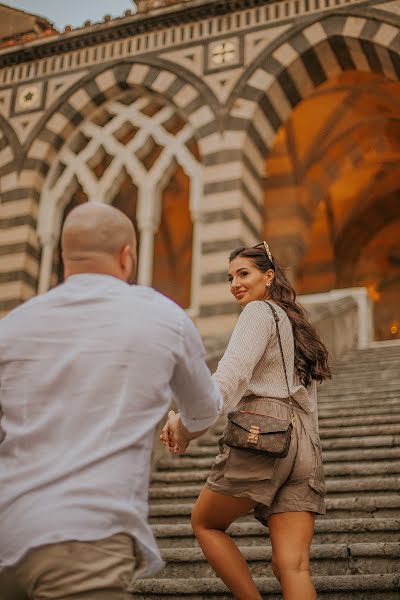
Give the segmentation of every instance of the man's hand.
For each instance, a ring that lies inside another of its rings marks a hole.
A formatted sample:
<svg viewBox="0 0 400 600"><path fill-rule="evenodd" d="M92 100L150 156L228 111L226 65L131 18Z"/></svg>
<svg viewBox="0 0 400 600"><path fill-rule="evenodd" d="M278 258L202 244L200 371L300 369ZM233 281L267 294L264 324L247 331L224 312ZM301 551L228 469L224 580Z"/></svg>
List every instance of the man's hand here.
<svg viewBox="0 0 400 600"><path fill-rule="evenodd" d="M183 454L186 450L189 444L190 438L185 434L186 430L182 424L179 413L175 413L172 409L168 414L168 419L161 432L160 437L161 442L166 446L171 453L179 454Z"/></svg>

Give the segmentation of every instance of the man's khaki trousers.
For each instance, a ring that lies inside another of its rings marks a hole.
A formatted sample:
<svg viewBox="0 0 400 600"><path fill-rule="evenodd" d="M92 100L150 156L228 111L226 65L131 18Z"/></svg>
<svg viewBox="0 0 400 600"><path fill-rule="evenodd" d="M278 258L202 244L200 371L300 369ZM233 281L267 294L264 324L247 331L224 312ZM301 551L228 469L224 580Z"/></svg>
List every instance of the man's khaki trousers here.
<svg viewBox="0 0 400 600"><path fill-rule="evenodd" d="M0 600L132 600L132 595L129 591L133 584L136 567L135 548L134 543L130 536L120 533L108 538L91 542L70 541L43 546L32 550L15 566L7 568L0 572Z"/></svg>

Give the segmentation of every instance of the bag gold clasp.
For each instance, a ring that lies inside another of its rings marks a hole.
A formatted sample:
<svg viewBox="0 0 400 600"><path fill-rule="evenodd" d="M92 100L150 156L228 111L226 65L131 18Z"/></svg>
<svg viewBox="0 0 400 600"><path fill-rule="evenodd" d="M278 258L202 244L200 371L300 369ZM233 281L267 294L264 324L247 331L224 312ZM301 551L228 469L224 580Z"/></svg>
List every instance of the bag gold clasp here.
<svg viewBox="0 0 400 600"><path fill-rule="evenodd" d="M260 430L259 426L253 425L250 427L250 431L247 440L248 443L257 445L258 441L259 435L260 434Z"/></svg>

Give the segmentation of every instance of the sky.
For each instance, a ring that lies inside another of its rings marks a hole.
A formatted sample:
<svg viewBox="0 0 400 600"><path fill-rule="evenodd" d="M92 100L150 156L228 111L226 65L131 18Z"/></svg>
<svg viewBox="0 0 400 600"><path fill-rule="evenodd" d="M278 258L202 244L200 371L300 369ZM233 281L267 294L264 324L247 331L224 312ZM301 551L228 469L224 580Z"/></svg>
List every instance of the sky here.
<svg viewBox="0 0 400 600"><path fill-rule="evenodd" d="M114 17L122 15L125 10L135 8L134 0L2 0L2 3L12 7L43 16L54 23L55 27L62 30L65 25L71 25L74 27L81 26L86 20L101 21L104 15L110 14Z"/></svg>

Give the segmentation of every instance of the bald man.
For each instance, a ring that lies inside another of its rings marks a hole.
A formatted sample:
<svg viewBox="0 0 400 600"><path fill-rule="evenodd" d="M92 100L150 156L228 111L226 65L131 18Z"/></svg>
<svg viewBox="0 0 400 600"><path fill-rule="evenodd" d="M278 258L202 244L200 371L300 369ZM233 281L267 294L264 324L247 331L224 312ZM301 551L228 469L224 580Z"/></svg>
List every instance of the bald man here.
<svg viewBox="0 0 400 600"><path fill-rule="evenodd" d="M0 600L48 599L71 600L125 600L130 598L136 577L149 576L161 568L162 562L151 530L147 522L149 474L154 431L174 397L181 414L181 427L188 439L197 437L216 421L222 408L222 399L204 362L204 349L197 331L182 309L150 288L127 284L133 280L136 269L136 244L134 228L127 217L114 208L92 202L76 208L67 216L62 233L62 251L66 281L51 291L35 298L14 310L0 323Z"/></svg>

